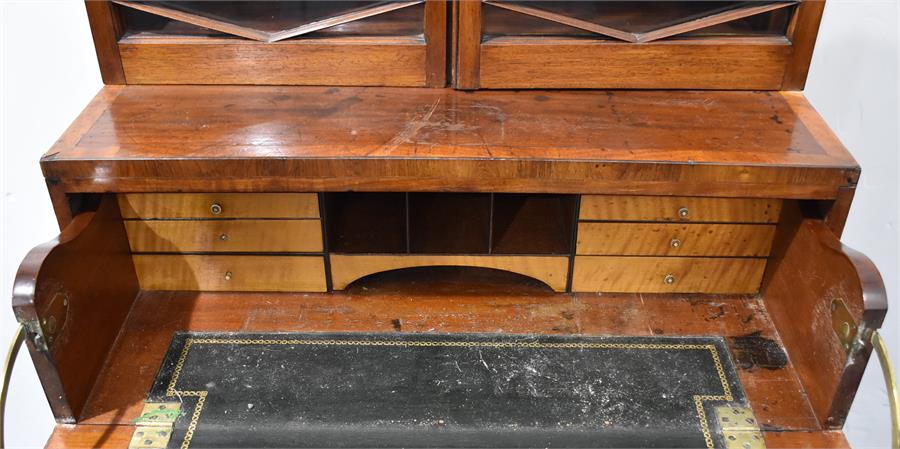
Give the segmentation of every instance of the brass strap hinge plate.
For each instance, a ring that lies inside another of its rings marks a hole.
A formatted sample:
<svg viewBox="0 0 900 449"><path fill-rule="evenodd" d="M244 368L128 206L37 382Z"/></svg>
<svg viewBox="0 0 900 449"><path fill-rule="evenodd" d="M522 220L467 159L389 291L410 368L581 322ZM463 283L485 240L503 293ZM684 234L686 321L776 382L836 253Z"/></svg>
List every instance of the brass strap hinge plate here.
<svg viewBox="0 0 900 449"><path fill-rule="evenodd" d="M834 299L831 304L831 309L832 327L845 351L849 353L853 347L859 331L856 321L842 299Z"/></svg>
<svg viewBox="0 0 900 449"><path fill-rule="evenodd" d="M717 406L714 410L719 427L722 434L726 449L766 449L764 438L759 428L757 419L750 408L742 406L727 405L725 406Z"/></svg>
<svg viewBox="0 0 900 449"><path fill-rule="evenodd" d="M181 413L181 404L177 402L149 402L144 405L141 415L134 420L136 426L129 445L129 449L163 449L167 447L173 431L174 423Z"/></svg>

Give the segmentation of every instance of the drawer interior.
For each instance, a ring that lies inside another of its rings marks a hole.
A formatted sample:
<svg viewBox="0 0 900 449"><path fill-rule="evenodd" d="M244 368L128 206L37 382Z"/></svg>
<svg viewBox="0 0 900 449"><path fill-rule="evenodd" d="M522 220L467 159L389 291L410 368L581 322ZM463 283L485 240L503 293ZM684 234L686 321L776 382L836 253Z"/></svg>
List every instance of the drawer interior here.
<svg viewBox="0 0 900 449"><path fill-rule="evenodd" d="M532 277L555 291L669 293L753 294L759 290L781 215L782 201L771 199L606 195L393 192L347 192L339 193L264 193L123 194L118 197L142 289L148 290L237 291L341 291L360 279L389 271L434 266L464 266L507 271Z"/></svg>

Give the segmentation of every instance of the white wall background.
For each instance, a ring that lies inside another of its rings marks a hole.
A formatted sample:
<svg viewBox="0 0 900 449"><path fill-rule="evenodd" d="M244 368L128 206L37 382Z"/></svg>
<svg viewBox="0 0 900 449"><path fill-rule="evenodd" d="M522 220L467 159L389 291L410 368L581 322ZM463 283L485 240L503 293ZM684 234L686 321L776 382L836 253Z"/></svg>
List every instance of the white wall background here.
<svg viewBox="0 0 900 449"><path fill-rule="evenodd" d="M102 86L83 4L78 1L38 1L0 2L0 185L2 189L0 213L0 345L4 355L15 324L9 304L12 281L18 265L29 249L53 237L58 231L37 161ZM898 85L898 0L829 0L826 10L808 82L807 95L863 167L863 173L843 241L871 257L882 270L893 305L884 330L894 354L895 364L900 362L900 295L898 289L898 255L900 248L898 213L900 133ZM7 415L7 447L42 448L54 424L27 351L22 351L13 377ZM869 368L845 430L855 448L884 448L889 446L889 423L888 406L880 371L873 360Z"/></svg>

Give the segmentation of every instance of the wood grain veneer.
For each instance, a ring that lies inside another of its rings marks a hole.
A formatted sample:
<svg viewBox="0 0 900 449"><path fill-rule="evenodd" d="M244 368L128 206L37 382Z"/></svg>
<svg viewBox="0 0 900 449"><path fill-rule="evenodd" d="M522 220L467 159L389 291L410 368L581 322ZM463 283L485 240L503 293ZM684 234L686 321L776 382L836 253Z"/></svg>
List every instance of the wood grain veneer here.
<svg viewBox="0 0 900 449"><path fill-rule="evenodd" d="M134 254L133 259L141 289L148 290L227 291L307 292L319 292L327 290L323 256L190 255L176 254Z"/></svg>
<svg viewBox="0 0 900 449"><path fill-rule="evenodd" d="M681 257L632 257L610 256L575 256L572 290L579 292L699 293L740 294L750 294L758 292L767 260L752 258L703 258ZM672 283L668 283L664 280L670 275L674 278Z"/></svg>
<svg viewBox="0 0 900 449"><path fill-rule="evenodd" d="M781 208L781 200L773 199L733 199L693 197L587 195L582 197L579 220L635 221L723 222L754 223L774 223L778 221ZM681 209L686 209L686 216L680 213Z"/></svg>
<svg viewBox="0 0 900 449"><path fill-rule="evenodd" d="M715 224L634 223L621 223L583 222L578 224L577 255L591 255L718 256L745 257L768 257L775 233L775 225Z"/></svg>
<svg viewBox="0 0 900 449"><path fill-rule="evenodd" d="M204 220L200 221L174 220L126 220L125 224L132 252L321 252L323 248L322 230L320 221L315 219L295 220L251 220Z"/></svg>
<svg viewBox="0 0 900 449"><path fill-rule="evenodd" d="M784 38L737 38L726 44L693 40L668 40L637 45L625 42L595 41L560 38L503 37L490 39L481 44L478 71L479 88L562 88L649 89L743 89L776 90L781 88L786 64L791 53L790 42Z"/></svg>
<svg viewBox="0 0 900 449"><path fill-rule="evenodd" d="M426 41L418 36L402 37L385 37L314 39L303 39L272 43L226 39L183 37L156 38L132 37L119 41L119 50L126 79L129 84L231 84L308 85L393 86L424 87L426 83ZM341 81L335 80L336 73Z"/></svg>
<svg viewBox="0 0 900 449"><path fill-rule="evenodd" d="M317 196L311 193L262 193L250 194L217 192L213 193L170 194L160 193L126 194L118 196L123 217L130 219L183 218L319 218L319 210ZM219 205L222 211L217 214L212 211L213 204Z"/></svg>
<svg viewBox="0 0 900 449"><path fill-rule="evenodd" d="M538 192L553 193L611 193L829 199L858 179L858 165L800 94L751 92L593 91L588 92L542 91L529 92L483 91L468 93L444 89L210 86L127 86L109 96L105 90L86 114L90 125L71 130L42 160L43 174L66 191L161 191L321 191L325 190ZM97 164L103 166L103 176L97 176Z"/></svg>

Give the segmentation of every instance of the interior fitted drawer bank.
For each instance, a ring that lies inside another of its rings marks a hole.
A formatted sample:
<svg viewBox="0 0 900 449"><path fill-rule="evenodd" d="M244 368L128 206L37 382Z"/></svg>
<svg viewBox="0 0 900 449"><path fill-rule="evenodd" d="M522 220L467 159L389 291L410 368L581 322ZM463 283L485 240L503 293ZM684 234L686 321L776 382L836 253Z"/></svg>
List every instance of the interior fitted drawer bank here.
<svg viewBox="0 0 900 449"><path fill-rule="evenodd" d="M581 202L571 286L573 291L657 293L754 293L758 292L772 247L783 201L775 199L600 195L583 195Z"/></svg>

